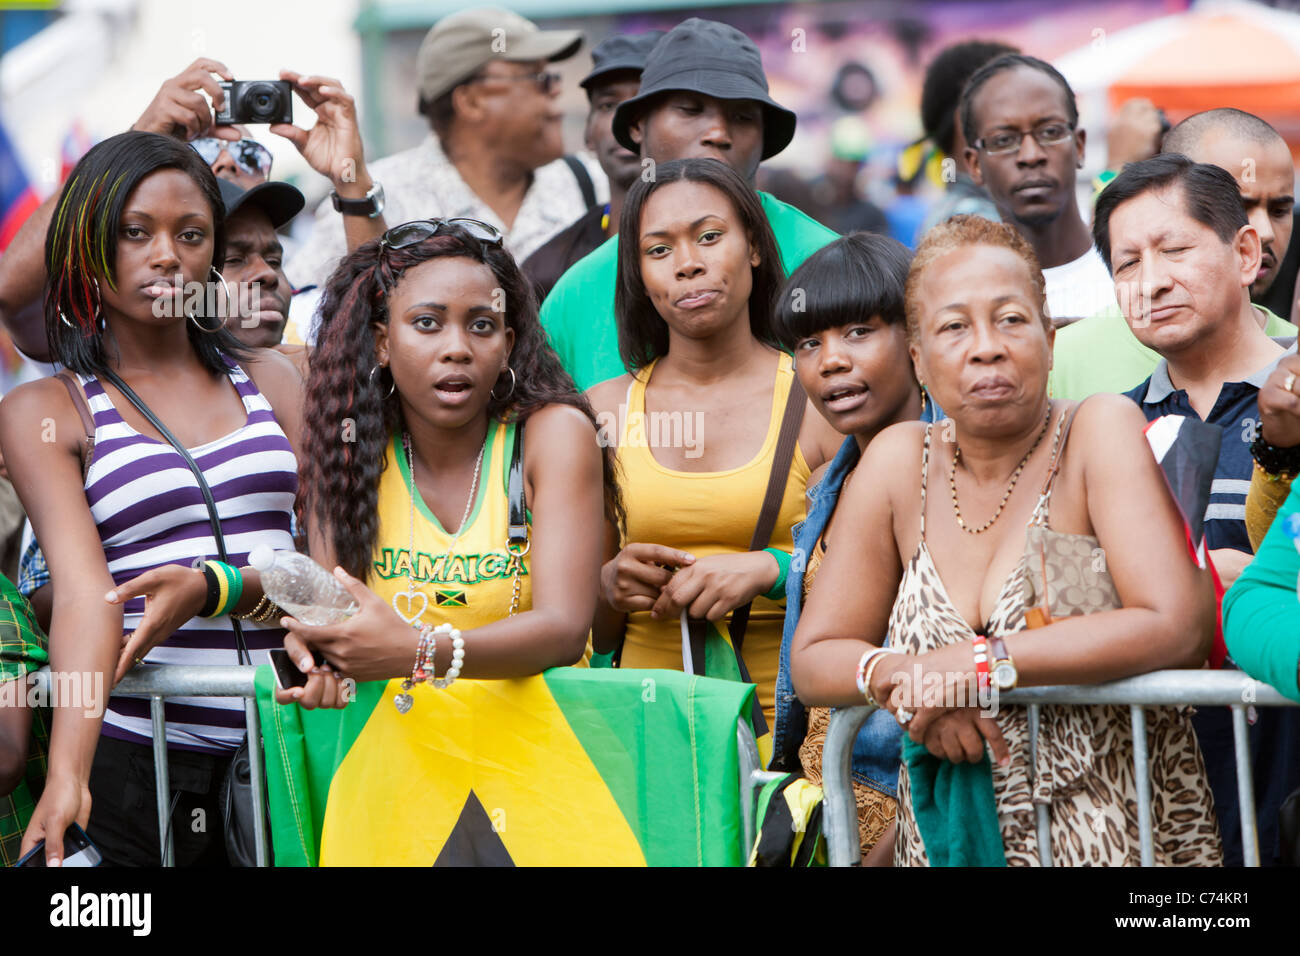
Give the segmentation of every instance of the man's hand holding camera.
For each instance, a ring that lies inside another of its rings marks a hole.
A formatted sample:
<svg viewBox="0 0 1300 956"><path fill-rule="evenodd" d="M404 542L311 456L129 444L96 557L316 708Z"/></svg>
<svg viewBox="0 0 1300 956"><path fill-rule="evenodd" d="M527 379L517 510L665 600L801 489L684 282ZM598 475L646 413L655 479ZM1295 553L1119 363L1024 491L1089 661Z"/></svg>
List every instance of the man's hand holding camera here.
<svg viewBox="0 0 1300 956"><path fill-rule="evenodd" d="M154 132L188 141L206 135L233 141L240 139L240 133L232 127L215 125L213 110L203 92L207 93L218 110L225 106L225 93L214 75L233 82L233 75L223 63L209 58L201 57L176 76L165 81L145 111L132 127L134 131Z"/></svg>
<svg viewBox="0 0 1300 956"><path fill-rule="evenodd" d="M346 199L363 199L373 184L365 165L363 144L358 124L354 99L336 79L319 76L304 76L284 69L280 74L281 79L290 83L299 96L317 115L316 124L309 130L290 124L271 124L269 131L290 140L313 169L330 180L340 197Z"/></svg>

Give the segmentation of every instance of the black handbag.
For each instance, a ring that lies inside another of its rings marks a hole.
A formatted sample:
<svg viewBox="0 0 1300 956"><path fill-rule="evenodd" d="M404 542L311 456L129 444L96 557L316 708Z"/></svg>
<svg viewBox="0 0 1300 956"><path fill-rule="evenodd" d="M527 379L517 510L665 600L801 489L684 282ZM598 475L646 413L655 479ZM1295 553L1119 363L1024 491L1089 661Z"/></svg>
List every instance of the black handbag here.
<svg viewBox="0 0 1300 956"><path fill-rule="evenodd" d="M225 843L230 865L240 867L256 867L255 819L251 777L250 739L246 732L244 739L236 750L220 787L219 802L223 817ZM229 563L215 501L208 483L187 449L162 423L152 411L116 373L106 369L104 375L179 454L193 473L207 506L211 528L220 560ZM240 664L252 664L239 619L231 618ZM265 832L270 834L269 801L264 799L263 804L266 809ZM268 846L268 864L271 850Z"/></svg>
<svg viewBox="0 0 1300 956"><path fill-rule="evenodd" d="M1281 806L1279 812L1280 850L1281 862L1290 866L1300 866L1300 788L1287 795Z"/></svg>

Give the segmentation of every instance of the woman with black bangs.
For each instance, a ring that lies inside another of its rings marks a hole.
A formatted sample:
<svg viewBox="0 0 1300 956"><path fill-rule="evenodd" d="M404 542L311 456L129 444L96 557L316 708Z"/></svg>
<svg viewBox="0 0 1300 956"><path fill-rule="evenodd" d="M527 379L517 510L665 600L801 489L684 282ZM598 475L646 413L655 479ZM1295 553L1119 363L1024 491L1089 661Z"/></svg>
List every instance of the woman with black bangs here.
<svg viewBox="0 0 1300 956"><path fill-rule="evenodd" d="M74 169L60 196L47 236L45 322L53 356L68 372L18 387L0 403L0 440L13 481L47 557L55 592L50 648L52 670L83 682L81 699L55 701L47 780L23 841L24 853L46 836L46 860L56 866L63 849L62 834L73 821L85 827L109 864L158 865L160 853L150 750L151 722L146 702L105 695L133 663L236 664L236 641L230 615L249 612L262 597L256 572L246 569L242 598L229 591L221 613L200 618L208 597L206 578L192 563L219 553L201 487L181 453L129 398L133 393L191 454L212 492L233 575L253 547L292 548L289 526L296 479L301 378L286 358L268 350L247 350L224 329L223 318L211 309L224 283L212 265L224 254L223 206L215 177L195 151L168 136L130 132L109 139L90 150ZM244 701L209 698L166 703L175 859L181 865L226 863L222 827L196 832L186 824L198 810L219 821L218 788L244 732ZM252 653L280 645L282 629L249 625L245 638Z"/></svg>
<svg viewBox="0 0 1300 956"><path fill-rule="evenodd" d="M773 235L752 188L731 168L715 160L689 159L658 165L654 182L639 181L631 188L623 211L616 306L622 358L633 373L599 384L589 393L602 421L604 441L618 446L628 530L601 571L602 603L593 635L597 651L621 650L621 666L684 669L684 629L693 670L714 676L745 677L733 648L739 644L768 724L775 716L774 692L783 615L784 583L793 545L789 528L803 517L807 477L834 454L840 438L818 415L804 414L808 402L796 385L793 362L774 345L771 314L784 274ZM777 458L788 406L791 422L784 463ZM769 534L757 526L767 502Z"/></svg>
<svg viewBox="0 0 1300 956"><path fill-rule="evenodd" d="M821 781L822 751L831 711L825 707L805 708L795 695L790 677L790 648L804 600L828 547L835 509L842 488L850 481L863 450L880 431L900 421L934 421L943 415L916 380L908 348L903 295L912 253L894 239L861 232L835 241L812 255L789 277L778 302L773 326L778 341L794 355L797 374L814 407L845 438L833 460L809 480L807 519L794 527L795 556L787 582L787 605L777 684L774 766L787 771L799 770L815 784ZM862 852L868 864L887 865L892 856L892 834L902 733L891 715L880 710L869 719L854 744L853 774ZM836 530L835 539L857 547L853 529Z"/></svg>

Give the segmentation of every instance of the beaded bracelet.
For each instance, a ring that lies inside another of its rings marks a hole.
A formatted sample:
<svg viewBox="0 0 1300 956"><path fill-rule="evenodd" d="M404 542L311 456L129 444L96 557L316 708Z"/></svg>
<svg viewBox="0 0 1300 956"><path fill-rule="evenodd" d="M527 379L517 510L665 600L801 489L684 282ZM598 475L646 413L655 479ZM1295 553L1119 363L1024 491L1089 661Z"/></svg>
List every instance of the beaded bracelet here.
<svg viewBox="0 0 1300 956"><path fill-rule="evenodd" d="M434 672L434 655L436 651L436 640L432 626L424 625L420 631L420 637L417 645L415 662L411 676L401 682L401 692L394 696L394 704L399 713L404 714L409 711L415 700L410 693L415 684L423 682L430 678Z"/></svg>
<svg viewBox="0 0 1300 956"><path fill-rule="evenodd" d="M438 626L433 632L435 642L437 634L446 634L451 638L452 650L452 658L448 669L443 678L432 678L431 682L437 689L444 689L448 687L458 678L461 671L464 657L464 642L460 631L447 622Z"/></svg>
<svg viewBox="0 0 1300 956"><path fill-rule="evenodd" d="M260 601L249 611L242 613L231 611L230 617L240 620L249 620L255 623L264 623L275 618L284 616L286 612L264 595Z"/></svg>

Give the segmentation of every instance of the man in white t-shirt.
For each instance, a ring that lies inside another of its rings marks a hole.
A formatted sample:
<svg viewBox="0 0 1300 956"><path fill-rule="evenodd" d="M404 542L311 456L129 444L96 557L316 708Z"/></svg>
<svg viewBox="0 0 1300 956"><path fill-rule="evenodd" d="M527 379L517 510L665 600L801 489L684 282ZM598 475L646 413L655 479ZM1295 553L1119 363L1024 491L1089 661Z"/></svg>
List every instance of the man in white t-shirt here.
<svg viewBox="0 0 1300 956"><path fill-rule="evenodd" d="M1075 96L1065 78L1047 62L1021 54L1006 54L984 65L968 81L960 107L961 124L967 141L966 158L976 183L985 187L1005 221L1015 226L1032 245L1043 269L1049 314L1058 328L1115 303L1113 280L1093 247L1091 236L1079 208L1076 191L1076 172L1084 163L1085 131L1079 128Z"/></svg>

